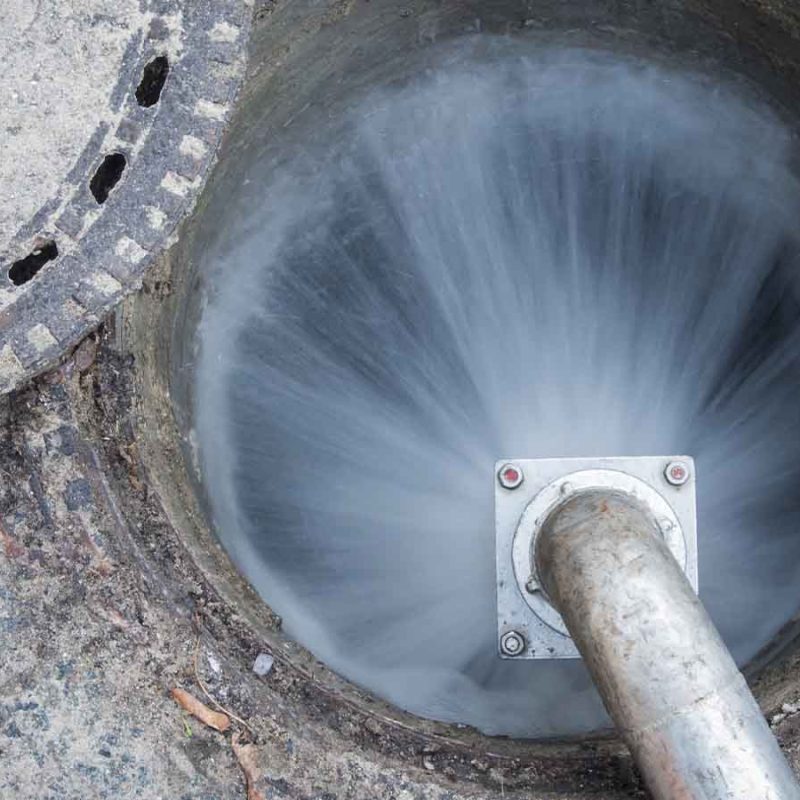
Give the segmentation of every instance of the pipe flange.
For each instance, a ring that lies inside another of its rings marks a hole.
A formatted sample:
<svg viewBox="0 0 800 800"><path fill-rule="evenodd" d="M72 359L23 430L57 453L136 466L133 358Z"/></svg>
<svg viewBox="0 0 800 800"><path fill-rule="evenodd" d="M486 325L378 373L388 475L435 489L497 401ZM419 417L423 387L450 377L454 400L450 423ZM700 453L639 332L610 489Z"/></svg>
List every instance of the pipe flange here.
<svg viewBox="0 0 800 800"><path fill-rule="evenodd" d="M503 658L511 657L502 646L502 637L510 631L516 631L526 642L525 653L513 655L514 659L578 658L579 654L561 616L550 602L538 576L534 557L537 537L544 523L554 509L576 494L594 489L610 490L632 496L652 514L667 545L696 591L698 587L695 492L695 471L693 459L683 456L658 457L574 459L505 459L496 463L495 474L510 463L525 477L525 481L510 492L499 479L495 481L498 651ZM679 463L686 468L686 479L682 482L669 481L665 476L669 465Z"/></svg>

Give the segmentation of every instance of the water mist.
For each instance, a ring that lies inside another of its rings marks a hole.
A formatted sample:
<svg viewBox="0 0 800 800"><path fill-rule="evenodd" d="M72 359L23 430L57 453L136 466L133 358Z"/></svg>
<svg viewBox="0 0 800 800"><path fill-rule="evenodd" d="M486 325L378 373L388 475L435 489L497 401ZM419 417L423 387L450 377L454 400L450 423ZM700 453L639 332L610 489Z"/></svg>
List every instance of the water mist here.
<svg viewBox="0 0 800 800"><path fill-rule="evenodd" d="M444 47L441 67L363 94L278 165L258 159L231 202L214 245L202 257L208 295L198 336L196 435L203 476L221 542L264 599L283 617L285 629L333 669L404 708L427 717L473 725L488 733L541 736L584 732L610 724L581 662L502 662L496 655L493 469L497 457L629 456L687 452L697 459L701 596L740 664L752 657L796 611L800 568L800 402L800 307L797 290L799 191L789 172L793 138L771 112L745 92L673 69L595 52L486 42Z"/></svg>

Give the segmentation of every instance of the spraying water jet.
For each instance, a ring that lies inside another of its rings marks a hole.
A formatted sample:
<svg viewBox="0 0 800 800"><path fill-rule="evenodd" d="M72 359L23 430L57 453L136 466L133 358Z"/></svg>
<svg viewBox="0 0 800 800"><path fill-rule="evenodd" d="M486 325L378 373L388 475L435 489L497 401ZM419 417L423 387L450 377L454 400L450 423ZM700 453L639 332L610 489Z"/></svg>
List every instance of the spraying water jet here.
<svg viewBox="0 0 800 800"><path fill-rule="evenodd" d="M596 735L612 726L581 659L497 658L505 631L498 629L492 491L495 458L513 452L539 459L693 453L704 485L698 498L700 594L740 666L748 663L794 614L796 566L792 498L797 438L792 388L796 371L796 186L791 165L792 136L779 113L750 86L708 75L704 67L629 48L583 47L584 42L483 35L388 56L372 74L336 68L345 89L318 93L295 81L298 96L262 111L251 101L202 214L184 253L198 282L179 324L174 389L208 512L222 544L264 599L281 615L286 633L363 690L406 711L458 738L467 724L486 734L539 739ZM659 491L673 490L659 463ZM508 656L521 646L507 638Z"/></svg>
<svg viewBox="0 0 800 800"><path fill-rule="evenodd" d="M202 472L221 539L252 582L281 614L286 627L328 664L417 714L476 726L489 733L542 736L598 730L610 724L581 662L504 663L496 661L491 484L494 460L503 453L606 457L693 452L705 477L699 512L705 514L707 562L731 566L704 582L705 599L738 658L750 658L795 610L792 512L771 524L763 570L755 570L743 552L777 509L769 499L793 478L793 448L800 443L792 392L797 354L794 217L800 194L787 166L791 138L781 122L738 90L712 87L700 76L598 51L542 48L490 38L441 48L440 65L397 84L370 90L329 118L320 142L312 118L307 148L253 164L235 199L227 198L228 222L200 256L210 289L198 330L199 350L194 376L195 432ZM769 595L758 616L731 603L731 583L742 593ZM744 513L760 475L782 475L778 483L760 485L757 507Z"/></svg>

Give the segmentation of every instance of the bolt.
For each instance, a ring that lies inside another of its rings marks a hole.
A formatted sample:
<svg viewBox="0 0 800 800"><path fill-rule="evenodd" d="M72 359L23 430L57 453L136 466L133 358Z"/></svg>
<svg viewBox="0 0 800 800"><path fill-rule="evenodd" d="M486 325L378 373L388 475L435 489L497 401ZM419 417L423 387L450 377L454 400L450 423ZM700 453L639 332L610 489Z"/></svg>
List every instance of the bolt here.
<svg viewBox="0 0 800 800"><path fill-rule="evenodd" d="M501 652L505 655L513 657L517 656L523 653L526 646L526 642L523 635L515 631L508 631L501 638L500 644Z"/></svg>
<svg viewBox="0 0 800 800"><path fill-rule="evenodd" d="M524 476L521 468L513 464L504 464L498 472L498 479L501 485L508 490L512 490L517 488L524 482Z"/></svg>
<svg viewBox="0 0 800 800"><path fill-rule="evenodd" d="M684 462L671 462L666 466L664 474L667 481L670 485L678 487L685 485L688 481L690 476L690 472L688 467Z"/></svg>
<svg viewBox="0 0 800 800"><path fill-rule="evenodd" d="M526 591L530 594L535 594L540 591L540 587L538 583L534 577L530 577L526 583L525 586Z"/></svg>

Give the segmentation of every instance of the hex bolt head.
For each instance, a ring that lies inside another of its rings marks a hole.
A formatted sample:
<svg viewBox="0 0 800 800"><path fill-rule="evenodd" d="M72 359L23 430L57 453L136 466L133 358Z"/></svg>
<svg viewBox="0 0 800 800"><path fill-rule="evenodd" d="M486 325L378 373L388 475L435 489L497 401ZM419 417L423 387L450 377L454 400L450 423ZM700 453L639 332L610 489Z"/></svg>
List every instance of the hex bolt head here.
<svg viewBox="0 0 800 800"><path fill-rule="evenodd" d="M500 483L505 489L512 490L517 488L524 482L524 476L522 470L519 466L509 463L502 466L498 472L498 479Z"/></svg>
<svg viewBox="0 0 800 800"><path fill-rule="evenodd" d="M664 472L665 478L670 485L678 487L686 484L690 477L690 471L688 465L683 462L676 461L668 463Z"/></svg>
<svg viewBox="0 0 800 800"><path fill-rule="evenodd" d="M515 657L520 655L525 651L526 643L524 636L516 631L508 631L501 637L500 646L502 653L507 656Z"/></svg>

